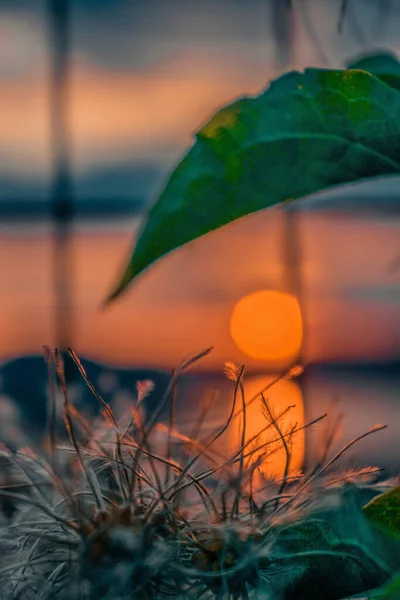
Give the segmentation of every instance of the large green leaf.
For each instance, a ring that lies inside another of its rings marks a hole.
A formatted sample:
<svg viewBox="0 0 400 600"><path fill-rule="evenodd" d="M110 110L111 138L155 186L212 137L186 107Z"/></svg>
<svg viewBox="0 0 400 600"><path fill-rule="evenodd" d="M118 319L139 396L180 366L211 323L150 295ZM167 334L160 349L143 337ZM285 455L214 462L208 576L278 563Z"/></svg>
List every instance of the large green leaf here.
<svg viewBox="0 0 400 600"><path fill-rule="evenodd" d="M371 73L396 89L400 90L400 63L395 54L390 52L383 52L378 54L368 55L360 58L352 62L348 65L348 69L358 69L367 71Z"/></svg>
<svg viewBox="0 0 400 600"><path fill-rule="evenodd" d="M126 271L108 301L118 296L137 275L165 254L244 215L336 185L372 177L400 173L400 93L369 73L356 70L341 71L309 69L303 73L291 72L275 81L258 97L244 98L221 110L197 133L195 143L173 173L160 197L149 213Z"/></svg>

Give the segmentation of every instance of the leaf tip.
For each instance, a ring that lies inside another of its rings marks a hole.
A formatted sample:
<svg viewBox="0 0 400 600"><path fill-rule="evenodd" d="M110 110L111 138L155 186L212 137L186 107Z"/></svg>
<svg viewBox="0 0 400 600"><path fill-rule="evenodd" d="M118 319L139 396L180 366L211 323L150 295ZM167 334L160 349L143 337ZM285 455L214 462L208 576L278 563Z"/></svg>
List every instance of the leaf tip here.
<svg viewBox="0 0 400 600"><path fill-rule="evenodd" d="M137 274L138 273L133 271L132 263L129 263L123 275L120 279L118 283L100 304L100 310L104 310L122 294L126 289L132 281Z"/></svg>

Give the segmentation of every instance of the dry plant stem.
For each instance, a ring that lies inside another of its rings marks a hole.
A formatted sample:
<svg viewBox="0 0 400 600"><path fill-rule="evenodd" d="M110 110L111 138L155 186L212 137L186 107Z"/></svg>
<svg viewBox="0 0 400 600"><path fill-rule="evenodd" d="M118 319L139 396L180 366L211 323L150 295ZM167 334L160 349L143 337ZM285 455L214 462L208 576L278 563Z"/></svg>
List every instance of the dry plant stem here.
<svg viewBox="0 0 400 600"><path fill-rule="evenodd" d="M116 470L118 474L118 467L127 468L126 462L119 463L118 459L115 459L113 455L110 454L98 440L92 438L92 432L89 426L86 421L80 413L70 404L70 411L72 415L82 429L85 433L88 441L93 441L98 447L100 451L107 461L116 465ZM118 485L118 486L122 483L116 474L115 479ZM124 497L123 492L119 486L119 491L122 497ZM71 495L70 493L70 499L78 495L78 493ZM84 450L81 450L81 453L88 453ZM58 449L65 450L62 446ZM149 484L150 482L149 480L145 481ZM104 500L106 498L102 495L101 495ZM85 495L83 491L81 495ZM93 454L89 453L90 457ZM104 468L99 471L105 470ZM68 447L67 450L71 450Z"/></svg>
<svg viewBox="0 0 400 600"><path fill-rule="evenodd" d="M269 404L262 393L262 401L265 413L264 413L268 420L269 420L276 430L285 452L285 464L283 476L277 496L278 496L277 501L276 499L275 510L279 504L279 498L284 491L287 484L287 478L289 474L289 470L290 466L291 456L286 438L279 426L277 419L273 415ZM293 435L293 432L290 434Z"/></svg>
<svg viewBox="0 0 400 600"><path fill-rule="evenodd" d="M18 459L19 452L16 452L13 454L10 453L9 458L20 468L31 483L32 489L37 497L42 499L46 503L48 500L40 487L30 474L28 469L23 465L23 461ZM24 458L24 455L21 456Z"/></svg>
<svg viewBox="0 0 400 600"><path fill-rule="evenodd" d="M50 517L72 531L76 532L77 530L75 525L69 522L58 515L48 507L39 502L32 499L23 495L10 492L4 489L0 490L0 494L31 505L37 508Z"/></svg>
<svg viewBox="0 0 400 600"><path fill-rule="evenodd" d="M138 484L142 480L150 487L155 491L158 489L152 482L150 478L148 478L146 474L143 470L139 464L138 469L140 469L142 473L139 473L139 471L136 471L136 476L138 479ZM104 453L107 455L107 461L114 463L117 465L120 461L118 459L108 455L108 453ZM136 444L129 442L124 442L120 445L135 448L137 451L138 447ZM150 451L144 451L145 455L150 457L149 454L153 459L157 459L157 456L152 454ZM134 454L128 453L133 462L134 458ZM127 468L125 460L122 464ZM115 442L104 442L106 443L115 444ZM102 469L107 468L107 465Z"/></svg>
<svg viewBox="0 0 400 600"><path fill-rule="evenodd" d="M200 481L208 478L231 464L240 460L241 448L233 455L235 456L229 458L223 463L196 476L196 481ZM268 445L276 443L280 439L276 438L265 443L244 455L244 459L251 457L260 450ZM309 423L296 429L296 433L311 426L325 418L327 415L323 415ZM182 484L179 490L175 490L170 497L170 501L175 494L181 491L185 488L191 486L191 481ZM249 444L261 434L258 434L246 443L245 447ZM265 429L271 427L270 423ZM286 409L282 414L288 411Z"/></svg>
<svg viewBox="0 0 400 600"><path fill-rule="evenodd" d="M193 476L188 472L185 474L197 490L204 504L204 498L206 497L215 515L218 516L218 511L215 504L206 488L201 484L197 477ZM150 454L156 460L165 465L169 465L173 469L181 473L183 469L180 465L172 461L150 452L143 448L129 442L123 442L124 446L136 448L136 450L140 449L141 454L148 456ZM155 509L159 503L166 499L166 491L164 491L162 497L157 498L151 508L147 511L146 515L147 519ZM208 511L209 507L206 502L204 505ZM171 490L175 486L170 486ZM171 501L170 497L167 501Z"/></svg>
<svg viewBox="0 0 400 600"><path fill-rule="evenodd" d="M293 496L281 505L277 507L273 514L274 515L284 508L287 508L289 504L291 504L307 486L313 480L326 472L348 449L362 439L372 434L387 428L386 424L381 426L376 426L367 432L359 436L350 442L339 452L330 460L328 464L318 471L311 474L300 487Z"/></svg>
<svg viewBox="0 0 400 600"><path fill-rule="evenodd" d="M56 382L54 376L54 370L57 374L57 368L55 354L48 346L43 346L43 348L48 367L48 379L49 401L50 406L49 423L50 456L51 462L52 476L57 488L64 497L70 498L70 493L60 475L55 453L56 447L55 431L56 413ZM79 512L73 501L69 501L71 513L76 515Z"/></svg>
<svg viewBox="0 0 400 600"><path fill-rule="evenodd" d="M37 486L44 487L44 486L53 487L54 483L50 481L45 480L33 483L27 483L5 484L7 485L0 486L0 490L25 489L29 489L37 485ZM11 527L11 525L8 526Z"/></svg>
<svg viewBox="0 0 400 600"><path fill-rule="evenodd" d="M214 388L213 394L209 396L205 396L201 401L201 408L199 416L196 420L193 428L189 435L189 438L196 441L206 417L210 410L212 405L216 402L218 395L218 390Z"/></svg>
<svg viewBox="0 0 400 600"><path fill-rule="evenodd" d="M70 415L72 416L81 428L86 435L87 436L87 440L96 444L100 452L106 457L110 460L113 458L110 454L105 448L103 444L97 439L93 437L91 428L84 417L70 404L69 409Z"/></svg>
<svg viewBox="0 0 400 600"><path fill-rule="evenodd" d="M160 497L163 497L163 492L161 480L154 461L149 443L144 431L144 426L140 415L138 411L137 418L139 427L139 431L142 435L143 444L148 452L149 463L156 483L156 487ZM131 499L129 495L129 500Z"/></svg>
<svg viewBox="0 0 400 600"><path fill-rule="evenodd" d="M116 452L119 460L116 463L116 481L120 492L125 501L127 500L124 483L124 478L126 483L129 483L129 478L126 465L123 459L121 451L121 440L118 425L113 412L109 405L101 396L90 381L84 368L81 362L74 352L70 349L68 350L78 368L85 382L94 395L104 407L109 421L113 424L116 437ZM95 441L101 450L101 446L95 439ZM89 435L90 439L93 436Z"/></svg>
<svg viewBox="0 0 400 600"><path fill-rule="evenodd" d="M283 437L288 437L293 434L298 432L311 426L326 418L326 414L325 414L302 426L298 426L295 431L283 435ZM244 456L246 458L268 446L269 445L274 444L280 440L280 438L275 438L274 440L270 440L262 444ZM234 460L238 460L237 458Z"/></svg>
<svg viewBox="0 0 400 600"><path fill-rule="evenodd" d="M220 431L209 440L204 448L202 448L201 452L191 459L185 467L181 471L180 475L173 485L170 485L164 492L156 502L157 505L163 495L165 496L173 490L173 493L169 500L171 501L177 494L182 492L186 485L178 487L184 478L188 473L190 469L206 450L225 432L231 421L234 415L234 409L235 409L237 393L239 388L241 379L245 368L243 366L235 383L234 398L231 413L227 421ZM207 350L188 362L185 366L192 363L197 359L209 352L211 350ZM188 485L192 484L194 480L198 481L198 478L193 478L191 475ZM175 372L171 381L174 385L176 381ZM219 467L213 471L216 472L221 467ZM160 404L164 405L163 400ZM166 392L169 392L168 388Z"/></svg>
<svg viewBox="0 0 400 600"><path fill-rule="evenodd" d="M200 431L202 425L207 415L217 396L217 392L215 389L213 396L210 396L207 402L204 398L201 404L201 410L198 419L196 419L195 424L188 438L186 438L186 443L190 445L190 447L197 448L199 451L197 457L194 458L195 461L201 456L210 461L215 463L217 462L207 451L207 447L203 447L201 442L197 442L197 437ZM181 495L181 491L179 489L179 481L175 476L173 486L176 492L170 500L179 503L179 499ZM194 463L189 454L187 460L183 466L183 470L189 470ZM170 490L169 481L166 481L166 484ZM169 437L172 432L169 426ZM180 477L180 481L182 481L182 477Z"/></svg>
<svg viewBox="0 0 400 600"><path fill-rule="evenodd" d="M243 449L247 448L250 445L258 438L269 429L270 429L273 424L269 423L262 428L259 432L251 437L244 445ZM242 449L240 448L234 455L230 457L229 461L226 464L235 462L240 456ZM257 449L261 448L268 444L275 442L277 440L272 440L263 445L256 449L245 455L245 458L247 458L257 451ZM279 416L278 418L281 418L294 407L289 405Z"/></svg>
<svg viewBox="0 0 400 600"><path fill-rule="evenodd" d="M280 374L263 388L251 398L247 404L248 407L252 404L264 394L268 391L280 381L285 378L286 374L287 376L287 371L285 371ZM232 420L238 417L241 413L241 409L240 409L233 415Z"/></svg>
<svg viewBox="0 0 400 600"><path fill-rule="evenodd" d="M242 449L240 453L239 464L239 468L237 488L235 499L232 506L231 513L231 519L238 516L241 493L241 488L243 476L244 460L244 452L243 448L245 444L246 430L246 407L244 390L243 386L242 381L244 371L244 367L243 365L238 376L237 384L240 390L242 405L243 424L242 426L241 441L240 445Z"/></svg>
<svg viewBox="0 0 400 600"><path fill-rule="evenodd" d="M187 460L191 460L190 456L192 455L193 451L199 452L201 456L206 459L212 463L218 464L216 456L217 457L222 460L224 460L224 455L214 449L210 448L210 452L207 452L204 445L205 441L198 441L175 430L171 431L171 436L175 438L179 441L184 443L186 448L186 456ZM157 427L159 431L165 431L165 427L159 423ZM187 463L184 466L186 469Z"/></svg>
<svg viewBox="0 0 400 600"><path fill-rule="evenodd" d="M9 454L9 458L11 458L26 475L31 482L28 486L44 499L45 503L49 502L41 490L43 483L34 481L27 470L22 466L21 461L18 461L16 457L19 456L23 459L28 459L43 468L45 468L49 475L54 479L54 474L46 468L46 465L42 464L43 463L32 456L28 456L17 451L12 454ZM21 499L20 495L9 493L5 490L20 487L27 487L27 484L17 484L14 486L5 486L4 488L0 488L0 495L5 495L17 499ZM28 497L23 497L27 503L30 503L39 508L39 504L46 513L54 518L56 513L46 506L46 504L39 503L35 503ZM70 495L64 496L64 501L68 502L73 510L75 506ZM63 520L60 516L56 519L61 523L69 525L67 521ZM45 482L46 485L52 486L54 482Z"/></svg>
<svg viewBox="0 0 400 600"><path fill-rule="evenodd" d="M218 395L217 390L215 390L212 396L210 395L208 400L204 399L202 401L200 414L192 430L189 435L189 439L193 442L193 447L197 446L204 457L216 462L207 452L210 447L206 446L207 442L206 440L197 442L197 438L199 434L200 430L209 411L211 407L215 402Z"/></svg>
<svg viewBox="0 0 400 600"><path fill-rule="evenodd" d="M206 442L204 448L188 462L184 469L183 468L180 475L173 485L171 485L165 490L164 494L166 495L172 491L174 496L179 492L185 488L178 488L184 478L192 467L207 450L214 444L216 440L220 438L227 429L232 420L236 404L238 389L239 391L240 380L243 375L244 368L243 366L235 383L232 406L230 414L226 422L220 430L208 440ZM216 472L221 467L219 467L212 472Z"/></svg>
<svg viewBox="0 0 400 600"><path fill-rule="evenodd" d="M60 546L63 546L70 549L75 550L78 548L79 538L74 542L66 539L60 536L53 535L43 530L39 531L33 528L24 530L24 535L28 535L39 540L44 540L55 543Z"/></svg>
<svg viewBox="0 0 400 600"><path fill-rule="evenodd" d="M324 449L322 456L314 468L312 473L319 471L326 463L327 458L332 446L335 439L341 426L343 419L343 415L340 414L336 419L331 431L328 435L328 438L325 444Z"/></svg>
<svg viewBox="0 0 400 600"><path fill-rule="evenodd" d="M339 483L350 480L355 476L351 474L350 474L332 481L330 483L332 486ZM370 471L370 473L377 473L385 471L385 468L374 467L373 470Z"/></svg>
<svg viewBox="0 0 400 600"><path fill-rule="evenodd" d="M19 566L24 567L32 566L32 562L35 565L41 564L46 565L54 563L57 564L65 562L60 559L54 559L47 557L45 559L41 556L37 558L30 558L22 563L19 563ZM12 565L8 565L7 567L3 567L0 571L0 575L8 574L6 572L11 572L16 569L14 564ZM78 563L78 560L74 560L70 559L69 562L72 563Z"/></svg>
<svg viewBox="0 0 400 600"><path fill-rule="evenodd" d="M75 436L72 419L71 419L69 398L62 361L57 349L55 355L57 370L64 398L64 404L65 412L64 410L65 423L70 440L74 447L80 465L95 499L99 510L104 511L105 507L100 494L99 489L87 468L81 455L80 448Z"/></svg>
<svg viewBox="0 0 400 600"><path fill-rule="evenodd" d="M120 442L122 442L127 436L130 429L131 428L135 421L136 415L140 405L140 403L139 399L138 399L135 404L134 408L133 408L131 417L123 433L120 438Z"/></svg>
<svg viewBox="0 0 400 600"><path fill-rule="evenodd" d="M182 372L183 372L195 363L206 356L212 351L213 347L210 347L202 351L193 357L183 362L179 368L174 372L172 377L162 398L158 406L154 412L151 420L147 427L147 434L152 430L155 425L167 402L174 387Z"/></svg>
<svg viewBox="0 0 400 600"><path fill-rule="evenodd" d="M74 492L74 497L83 497L85 496L92 497L92 492L88 491L81 490L81 491ZM107 496L103 494L102 493L102 497L104 501L105 502L111 506L114 507L116 506L115 502L112 500ZM64 498L54 505L56 509L60 507L65 503L67 499Z"/></svg>
<svg viewBox="0 0 400 600"><path fill-rule="evenodd" d="M166 453L168 460L172 459L172 432L174 428L175 418L175 413L177 397L177 387L176 382L171 391L171 398L169 414L168 427L168 432ZM165 485L169 484L170 477L171 473L169 465L166 469L165 478ZM174 370L172 376L172 378L174 374Z"/></svg>
<svg viewBox="0 0 400 600"><path fill-rule="evenodd" d="M253 519L254 514L254 510L258 511L258 507L259 508L254 499L254 495L253 484L254 474L255 470L252 470L249 480L249 510L250 518Z"/></svg>
<svg viewBox="0 0 400 600"><path fill-rule="evenodd" d="M38 543L38 539L32 546L32 547L29 553L28 554L28 560L30 561L32 560L35 549ZM20 577L19 579L19 576L17 580L15 583L13 590L12 595L16 592ZM22 577L23 577L28 567L28 564L27 564L23 566L22 571Z"/></svg>
<svg viewBox="0 0 400 600"><path fill-rule="evenodd" d="M72 358L77 366L85 382L94 395L104 407L111 422L113 423L115 430L117 445L117 454L120 461L122 462L122 456L120 446L120 434L118 426L113 411L109 405L101 396L90 381L84 368L81 362L75 353L71 348L68 348L69 353ZM122 474L118 467L118 474L120 481L120 488L122 493L124 494L123 476L125 476L126 481L128 482L128 477L127 473L123 469Z"/></svg>
<svg viewBox="0 0 400 600"><path fill-rule="evenodd" d="M215 516L220 517L216 506L211 496L208 491L200 482L199 478L190 474L190 472L186 472L186 477L190 480L191 484L195 486L204 505L207 511L211 508ZM153 458L166 465L168 465L175 470L182 473L183 469L175 462L170 461L152 453ZM146 518L150 516L161 501L162 502L166 497L166 491L164 491L163 495L155 500L155 501L151 508L147 511ZM142 453L147 455L149 453L145 450L141 449ZM172 498L176 494L171 494L173 495L167 499L170 503ZM206 498L210 504L210 508L205 501L204 503L204 498Z"/></svg>
<svg viewBox="0 0 400 600"><path fill-rule="evenodd" d="M319 470L318 475L322 475L324 473L344 454L350 447L357 443L364 438L372 434L387 428L387 425L375 425L372 429L361 435L356 438L350 442L340 451L328 462L326 466L325 466Z"/></svg>
<svg viewBox="0 0 400 600"><path fill-rule="evenodd" d="M53 354L48 346L43 346L43 348L48 367L48 379L49 401L49 417L48 421L49 427L49 437L50 449L51 465L54 472L58 471L55 464L55 451L56 441L55 434L56 412L56 383L55 383L52 371L52 366L55 366Z"/></svg>
<svg viewBox="0 0 400 600"><path fill-rule="evenodd" d="M299 481L304 478L304 475L296 475L292 476L289 476L287 479L288 482L293 481ZM266 484L266 485L261 487L258 491L260 492L264 491L270 487L270 484ZM281 481L282 480L277 480L276 483L280 483Z"/></svg>
<svg viewBox="0 0 400 600"><path fill-rule="evenodd" d="M174 372L172 377L164 393L158 406L154 412L150 421L144 431L143 435L148 436L156 424L158 419L161 414L180 375L184 370L208 354L212 351L212 347L211 347L196 355L196 356L183 362L178 370ZM133 492L135 485L136 476L135 475L138 463L139 463L141 455L141 446L143 443L143 439L135 455L133 470L130 486L129 495L134 500Z"/></svg>

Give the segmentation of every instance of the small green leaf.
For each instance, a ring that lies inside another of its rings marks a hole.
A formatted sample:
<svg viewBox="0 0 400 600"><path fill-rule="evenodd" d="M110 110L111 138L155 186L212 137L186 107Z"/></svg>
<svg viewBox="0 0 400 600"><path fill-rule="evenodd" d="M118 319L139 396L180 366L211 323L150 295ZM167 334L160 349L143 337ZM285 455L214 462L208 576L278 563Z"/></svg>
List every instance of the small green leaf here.
<svg viewBox="0 0 400 600"><path fill-rule="evenodd" d="M365 56L355 61L348 65L348 69L357 69L364 70L371 73L382 80L389 85L399 90L400 90L400 62L394 53L386 52L381 52L383 53Z"/></svg>
<svg viewBox="0 0 400 600"><path fill-rule="evenodd" d="M107 301L116 298L137 275L167 253L193 240L246 215L282 202L290 201L329 187L362 179L400 173L400 93L369 73L356 70L335 71L331 70L308 69L303 73L291 72L275 81L257 97L240 99L217 113L197 134L195 143L173 173L160 197L149 213L125 273Z"/></svg>
<svg viewBox="0 0 400 600"><path fill-rule="evenodd" d="M283 597L312 599L333 598L375 598L368 591L381 592L381 587L395 573L400 569L400 544L398 539L389 535L368 518L360 503L361 499L359 490L354 485L348 484L341 489L327 492L327 499L330 493L335 501L315 510L284 526L277 526L273 536L275 540L269 555L273 564L275 556L287 557L288 573L291 577L290 586L292 593L287 594L281 589ZM279 570L275 569L274 584L279 586Z"/></svg>
<svg viewBox="0 0 400 600"><path fill-rule="evenodd" d="M380 592L377 596L375 596L376 600L400 600L400 573L396 574L390 581Z"/></svg>
<svg viewBox="0 0 400 600"><path fill-rule="evenodd" d="M400 600L400 572L396 572L384 585L376 589L369 590L366 596L366 592L354 596L346 600L354 600L358 599L363 600Z"/></svg>
<svg viewBox="0 0 400 600"><path fill-rule="evenodd" d="M384 586L372 594L373 600L400 600L400 573L398 573L393 577L392 577L388 583Z"/></svg>
<svg viewBox="0 0 400 600"><path fill-rule="evenodd" d="M376 497L364 507L364 512L368 518L387 532L395 536L400 538L400 485L393 489Z"/></svg>

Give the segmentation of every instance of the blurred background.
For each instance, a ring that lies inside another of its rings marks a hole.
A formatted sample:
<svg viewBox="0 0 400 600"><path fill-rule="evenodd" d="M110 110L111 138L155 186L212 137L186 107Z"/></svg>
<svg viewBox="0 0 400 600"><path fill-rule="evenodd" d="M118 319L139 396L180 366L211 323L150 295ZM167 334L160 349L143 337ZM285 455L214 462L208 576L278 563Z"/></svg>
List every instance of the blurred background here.
<svg viewBox="0 0 400 600"><path fill-rule="evenodd" d="M157 385L147 404L149 412L165 386L171 369L184 357L213 344L216 350L198 373L185 377L180 389L182 425L191 420L200 395L212 385L222 389L212 417L219 420L229 405L229 392L221 372L225 361L246 362L260 385L271 378L276 365L246 360L229 337L229 314L241 294L263 287L284 288L280 216L272 212L254 237L256 222L250 219L211 238L208 248L201 242L156 266L138 286L105 311L100 308L130 253L142 217L193 140L194 132L219 108L240 96L256 94L283 71L311 66L340 68L359 55L382 49L400 52L400 7L395 0L349 1L215 0L0 0L0 390L4 435L15 444L18 427L42 430L46 419L46 368L41 352L43 343L65 349L70 345L84 361L95 386L122 411L135 399L135 381L150 377ZM360 444L356 460L394 469L398 466L400 427L400 270L395 265L400 252L400 210L383 213L313 217L304 228L304 275L308 282L307 318L304 322L304 375L270 398L287 405L295 394L305 421L324 413L333 400L345 416L342 443L378 422L391 424L388 430ZM73 364L66 365L75 404L97 410ZM306 460L311 460L319 439L310 431L306 439ZM232 247L247 261L232 265ZM386 194L397 195L393 185Z"/></svg>

